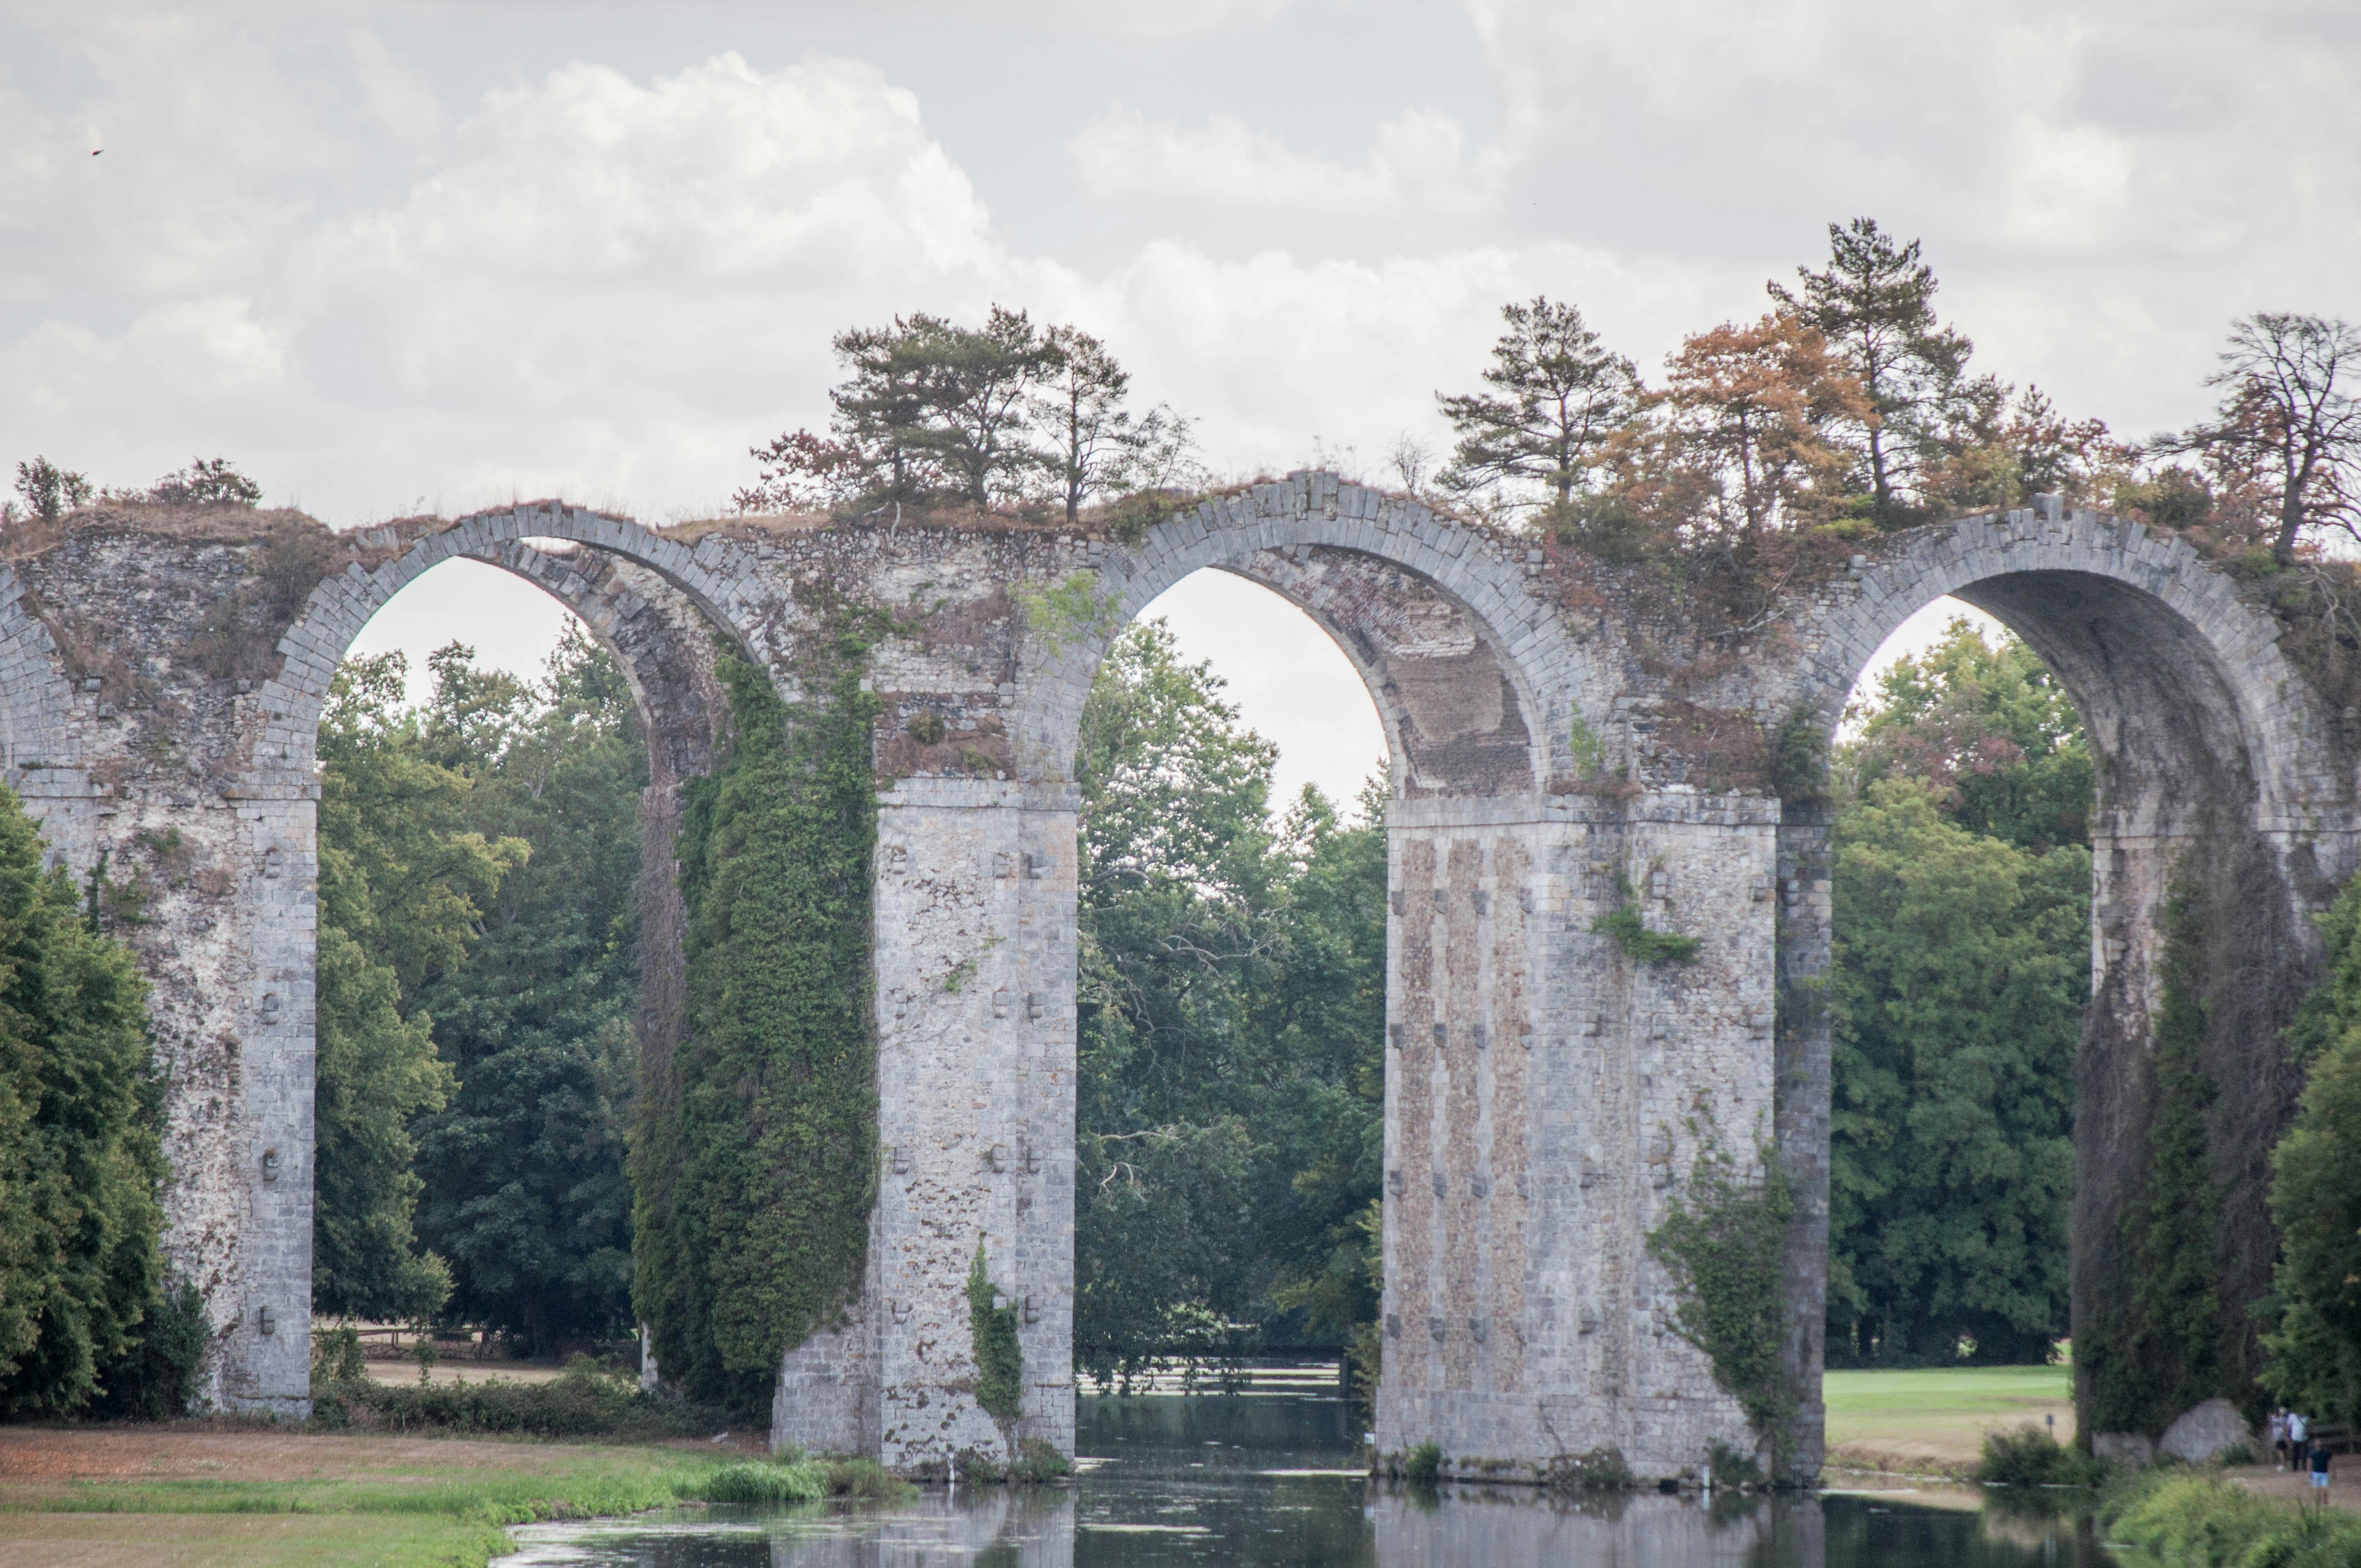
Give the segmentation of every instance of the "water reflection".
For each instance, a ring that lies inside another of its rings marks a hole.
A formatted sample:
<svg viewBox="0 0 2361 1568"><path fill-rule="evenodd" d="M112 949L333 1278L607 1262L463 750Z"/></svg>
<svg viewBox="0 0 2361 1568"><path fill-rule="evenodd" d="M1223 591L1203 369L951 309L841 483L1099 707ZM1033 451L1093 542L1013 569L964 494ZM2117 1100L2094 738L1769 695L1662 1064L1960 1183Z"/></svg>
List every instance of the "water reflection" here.
<svg viewBox="0 0 2361 1568"><path fill-rule="evenodd" d="M1207 1397L1083 1400L1081 1431L1082 1475L1075 1486L1020 1492L973 1488L883 1509L714 1510L522 1530L518 1568L1147 1568L1215 1563L1322 1568L1438 1568L1444 1564L1581 1564L1617 1568L2099 1568L2106 1555L2071 1519L1917 1508L1904 1497L1840 1496L1770 1501L1722 1496L1712 1502L1652 1494L1575 1504L1518 1488L1407 1488L1372 1484L1357 1472L1345 1407L1330 1399Z"/></svg>

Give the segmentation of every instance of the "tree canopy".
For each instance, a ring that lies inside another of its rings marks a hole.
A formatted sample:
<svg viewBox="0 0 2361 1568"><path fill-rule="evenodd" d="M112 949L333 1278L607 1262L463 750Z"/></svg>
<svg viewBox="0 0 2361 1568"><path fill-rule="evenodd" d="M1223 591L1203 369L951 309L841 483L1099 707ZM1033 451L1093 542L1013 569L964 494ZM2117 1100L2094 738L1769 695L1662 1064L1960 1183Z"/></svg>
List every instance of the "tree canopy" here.
<svg viewBox="0 0 2361 1568"><path fill-rule="evenodd" d="M1968 623L1955 621L1941 642L1886 671L1876 696L1850 716L1860 732L1839 753L1830 998L1834 1015L1828 1354L1833 1364L1951 1362L1968 1346L1981 1362L2042 1361L2065 1330L2076 1052L2088 985L2090 760L2071 707L2034 653L2011 638L1994 649Z"/></svg>
<svg viewBox="0 0 2361 1568"><path fill-rule="evenodd" d="M0 790L0 1415L77 1413L121 1383L164 1300L159 1190L166 1170L159 1138L159 1095L148 1037L145 984L127 948L96 930L96 899L86 900L61 870L43 872L43 844L13 793Z"/></svg>

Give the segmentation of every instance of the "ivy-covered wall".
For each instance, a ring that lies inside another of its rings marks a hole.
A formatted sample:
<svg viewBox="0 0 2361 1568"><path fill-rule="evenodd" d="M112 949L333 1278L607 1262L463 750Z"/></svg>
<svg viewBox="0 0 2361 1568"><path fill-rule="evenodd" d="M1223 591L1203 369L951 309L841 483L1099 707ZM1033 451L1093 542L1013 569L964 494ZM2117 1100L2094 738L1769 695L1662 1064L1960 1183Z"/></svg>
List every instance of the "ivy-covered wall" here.
<svg viewBox="0 0 2361 1568"><path fill-rule="evenodd" d="M2268 1204L2271 1151L2291 1115L2301 1076L2281 1040L2308 984L2312 967L2271 849L2257 836L2230 829L2198 839L2180 852L2158 921L2159 950L2152 1047L2114 1037L2122 997L2099 997L2082 1049L2080 1154L2074 1346L2082 1431L2157 1436L2180 1415L2207 1398L2225 1398L2259 1420L2268 1396L2257 1382L2276 1246Z"/></svg>
<svg viewBox="0 0 2361 1568"><path fill-rule="evenodd" d="M686 1033L670 1057L646 1065L632 1153L635 1190L635 1307L652 1330L659 1365L695 1397L763 1408L784 1354L844 1315L862 1280L876 1164L875 1048L870 1019L870 889L876 807L871 764L872 699L860 686L866 643L848 632L818 640L822 668L807 673L813 699L788 707L762 671L730 653L719 661L734 729L729 758L708 777L689 783L677 847L686 921Z"/></svg>

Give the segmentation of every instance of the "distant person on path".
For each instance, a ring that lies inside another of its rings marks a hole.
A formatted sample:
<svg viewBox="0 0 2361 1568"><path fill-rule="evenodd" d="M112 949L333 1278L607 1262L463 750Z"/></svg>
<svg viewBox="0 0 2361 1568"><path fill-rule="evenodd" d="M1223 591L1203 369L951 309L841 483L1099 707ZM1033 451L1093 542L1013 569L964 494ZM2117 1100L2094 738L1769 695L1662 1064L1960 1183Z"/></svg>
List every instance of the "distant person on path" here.
<svg viewBox="0 0 2361 1568"><path fill-rule="evenodd" d="M2309 1422L2300 1412L2290 1411L2288 1417L2288 1433L2292 1464L2300 1470L2305 1467L2309 1451Z"/></svg>
<svg viewBox="0 0 2361 1568"><path fill-rule="evenodd" d="M2284 1409L2274 1408L2268 1420L2268 1434L2275 1460L2275 1470L2286 1470L2289 1456L2288 1415Z"/></svg>
<svg viewBox="0 0 2361 1568"><path fill-rule="evenodd" d="M2311 1486L2324 1502L2330 1483L2330 1470L2332 1455L2328 1448L2323 1445L2312 1451L2310 1456Z"/></svg>

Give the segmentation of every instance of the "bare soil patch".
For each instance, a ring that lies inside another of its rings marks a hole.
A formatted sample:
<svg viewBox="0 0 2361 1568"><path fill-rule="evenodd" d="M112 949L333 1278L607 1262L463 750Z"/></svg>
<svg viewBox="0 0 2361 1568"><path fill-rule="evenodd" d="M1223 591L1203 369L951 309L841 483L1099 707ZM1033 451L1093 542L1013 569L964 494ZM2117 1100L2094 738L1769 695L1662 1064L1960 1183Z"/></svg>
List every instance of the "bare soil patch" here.
<svg viewBox="0 0 2361 1568"><path fill-rule="evenodd" d="M555 1468L602 1453L600 1445L491 1439L310 1432L290 1428L189 1422L173 1424L73 1427L0 1426L0 1502L28 1490L53 1491L73 1482L191 1480L256 1482L424 1479L478 1468L523 1472ZM722 1449L767 1452L766 1433L733 1431L728 1443L641 1444L708 1453Z"/></svg>

